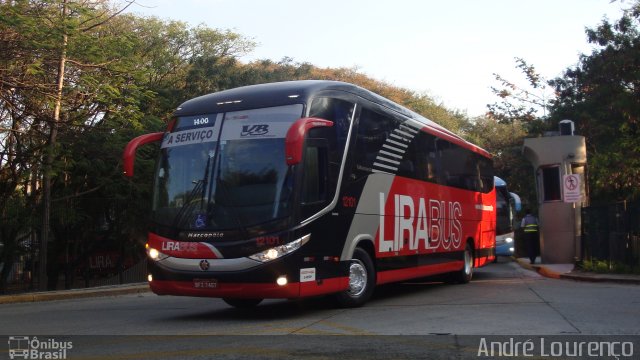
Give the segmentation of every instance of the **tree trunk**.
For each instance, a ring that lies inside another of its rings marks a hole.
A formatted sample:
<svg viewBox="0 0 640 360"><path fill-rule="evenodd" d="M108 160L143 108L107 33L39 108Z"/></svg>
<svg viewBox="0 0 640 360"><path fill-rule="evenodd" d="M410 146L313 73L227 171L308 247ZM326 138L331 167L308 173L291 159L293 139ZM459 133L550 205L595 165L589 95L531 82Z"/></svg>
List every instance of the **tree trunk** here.
<svg viewBox="0 0 640 360"><path fill-rule="evenodd" d="M63 33L61 52L58 66L57 89L55 101L53 118L50 124L50 130L45 160L43 175L43 208L42 231L40 244L39 265L39 282L40 290L47 290L47 257L50 226L51 196L51 176L53 164L55 157L55 150L58 127L60 120L65 74L65 66L67 57L68 36L65 29ZM68 10L67 5L67 0L62 0L61 21L63 27L66 20Z"/></svg>

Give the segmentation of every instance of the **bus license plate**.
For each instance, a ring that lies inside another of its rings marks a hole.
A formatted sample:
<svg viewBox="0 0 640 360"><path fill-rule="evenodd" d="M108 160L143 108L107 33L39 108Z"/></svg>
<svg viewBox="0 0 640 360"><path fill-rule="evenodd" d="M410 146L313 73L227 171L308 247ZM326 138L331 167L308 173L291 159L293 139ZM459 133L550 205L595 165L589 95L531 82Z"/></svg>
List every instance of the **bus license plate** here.
<svg viewBox="0 0 640 360"><path fill-rule="evenodd" d="M194 288L199 289L212 289L217 288L218 285L217 280L213 279L195 279L194 278L193 283Z"/></svg>

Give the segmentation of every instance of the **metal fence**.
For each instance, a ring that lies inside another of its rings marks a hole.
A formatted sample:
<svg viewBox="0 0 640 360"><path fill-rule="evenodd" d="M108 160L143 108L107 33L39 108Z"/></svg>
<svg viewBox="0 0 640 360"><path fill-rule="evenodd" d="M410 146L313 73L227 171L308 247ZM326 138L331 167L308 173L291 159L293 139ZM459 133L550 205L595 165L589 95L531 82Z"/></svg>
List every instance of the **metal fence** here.
<svg viewBox="0 0 640 360"><path fill-rule="evenodd" d="M145 225L151 205L147 198L136 192L131 188L129 194L119 194L121 197L73 197L65 201L55 202L50 215L51 219L47 259L47 289L67 289L140 282L146 281L146 256L144 246L146 239ZM40 290L45 284L39 284L41 216L34 212L32 218L21 223L22 232L17 234L3 232L0 236L0 293L17 293ZM0 229L6 230L5 224L12 224L9 218L1 218ZM1 236L14 236L10 240ZM0 207L6 205L0 201Z"/></svg>
<svg viewBox="0 0 640 360"><path fill-rule="evenodd" d="M113 285L133 283L144 282L147 280L147 262L145 258L133 266L119 273L108 278L98 278L89 286L98 286Z"/></svg>
<svg viewBox="0 0 640 360"><path fill-rule="evenodd" d="M50 290L73 289L108 285L127 284L147 281L147 262L144 252L131 254L130 250L127 254L114 251L96 251L84 254L81 261L69 261L65 262L63 258L53 258L49 260L58 270L54 272L49 272L49 278L48 286ZM0 295L38 291L40 287L38 276L38 241L36 237L26 237L20 242L20 246L24 250L9 265L0 261L0 272L6 267L6 276L3 280L3 285L0 289ZM74 267L69 263L77 263Z"/></svg>
<svg viewBox="0 0 640 360"><path fill-rule="evenodd" d="M606 261L612 264L621 264L635 269L640 268L640 202L621 202L602 206L590 206L582 209L582 253L583 260L592 261Z"/></svg>
<svg viewBox="0 0 640 360"><path fill-rule="evenodd" d="M55 282L55 290L85 288L101 286L145 282L147 278L147 260L142 256L134 261L127 261L128 266L113 266L120 262L107 260L100 263L93 259L105 258L105 255L88 254L87 265L70 272L58 271ZM5 288L0 294L24 293L39 290L38 267L37 256L29 252L18 257L12 264L5 282ZM6 264L0 263L0 269Z"/></svg>

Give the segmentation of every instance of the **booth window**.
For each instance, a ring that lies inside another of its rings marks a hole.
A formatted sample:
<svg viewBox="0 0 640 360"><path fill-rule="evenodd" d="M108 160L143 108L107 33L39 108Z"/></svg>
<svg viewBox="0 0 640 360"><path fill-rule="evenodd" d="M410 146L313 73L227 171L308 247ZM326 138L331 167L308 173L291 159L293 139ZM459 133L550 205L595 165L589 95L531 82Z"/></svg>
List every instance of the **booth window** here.
<svg viewBox="0 0 640 360"><path fill-rule="evenodd" d="M553 166L551 167L546 167L542 168L543 196L543 201L558 201L562 200L561 195L560 172L560 166Z"/></svg>

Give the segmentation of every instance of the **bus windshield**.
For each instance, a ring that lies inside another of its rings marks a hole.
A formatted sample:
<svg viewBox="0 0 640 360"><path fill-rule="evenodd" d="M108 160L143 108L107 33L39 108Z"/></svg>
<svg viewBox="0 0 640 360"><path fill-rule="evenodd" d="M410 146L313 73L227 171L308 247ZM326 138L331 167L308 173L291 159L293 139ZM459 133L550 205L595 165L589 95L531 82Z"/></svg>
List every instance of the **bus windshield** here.
<svg viewBox="0 0 640 360"><path fill-rule="evenodd" d="M221 230L254 226L290 215L293 175L286 163L284 142L287 131L293 122L302 116L303 104L284 106L178 118L174 130L164 135L155 181L152 219L159 224L183 230Z"/></svg>

